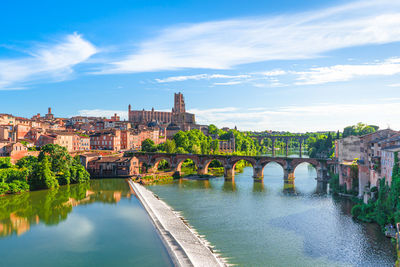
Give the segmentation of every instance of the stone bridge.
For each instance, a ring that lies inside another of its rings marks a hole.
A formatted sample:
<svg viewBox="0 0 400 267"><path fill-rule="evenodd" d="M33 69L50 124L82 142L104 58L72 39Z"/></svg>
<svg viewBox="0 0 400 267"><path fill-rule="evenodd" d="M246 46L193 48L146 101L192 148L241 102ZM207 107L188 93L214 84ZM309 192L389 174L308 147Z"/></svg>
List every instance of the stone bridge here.
<svg viewBox="0 0 400 267"><path fill-rule="evenodd" d="M233 180L235 175L235 164L241 160L244 160L250 163L253 169L253 177L255 181L262 182L264 175L264 167L269 163L274 162L280 165L283 169L284 175L283 180L288 183L294 182L295 177L294 173L297 166L303 163L309 163L317 170L317 181L328 181L329 178L327 174L329 165L334 164L334 160L325 159L303 158L278 157L258 156L247 156L225 155L211 155L189 154L148 153L144 152L134 152L130 155L137 157L141 165L145 164L148 168L148 172L153 172L157 171L158 165L162 160L166 160L173 171L181 175L181 168L184 161L190 159L194 162L197 167L198 174L207 174L210 163L215 160L219 161L224 166L224 174L225 180Z"/></svg>

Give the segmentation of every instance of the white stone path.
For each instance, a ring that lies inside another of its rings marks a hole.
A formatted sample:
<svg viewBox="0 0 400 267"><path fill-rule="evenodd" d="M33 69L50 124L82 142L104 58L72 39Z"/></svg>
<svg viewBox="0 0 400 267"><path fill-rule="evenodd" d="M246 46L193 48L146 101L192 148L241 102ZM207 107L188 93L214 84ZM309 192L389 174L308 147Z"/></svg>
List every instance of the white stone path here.
<svg viewBox="0 0 400 267"><path fill-rule="evenodd" d="M207 246L174 212L165 202L159 199L150 191L141 185L129 180L130 185L146 210L159 233L173 261L176 266L205 266L209 267L216 266L226 266Z"/></svg>

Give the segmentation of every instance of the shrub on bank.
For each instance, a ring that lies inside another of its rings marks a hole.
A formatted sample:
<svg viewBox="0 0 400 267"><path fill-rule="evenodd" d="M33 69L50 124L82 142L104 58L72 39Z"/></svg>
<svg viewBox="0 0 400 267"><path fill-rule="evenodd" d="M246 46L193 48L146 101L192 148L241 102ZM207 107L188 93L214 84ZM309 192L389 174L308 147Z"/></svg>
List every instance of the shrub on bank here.
<svg viewBox="0 0 400 267"><path fill-rule="evenodd" d="M21 159L14 165L10 163L10 158L0 158L0 195L3 195L7 193L18 193L30 190L34 190L55 188L61 185L66 185L72 183L83 183L90 180L90 175L80 163L79 157L72 158L69 154L65 147L62 147L58 145L49 144L42 147L38 157L28 156Z"/></svg>

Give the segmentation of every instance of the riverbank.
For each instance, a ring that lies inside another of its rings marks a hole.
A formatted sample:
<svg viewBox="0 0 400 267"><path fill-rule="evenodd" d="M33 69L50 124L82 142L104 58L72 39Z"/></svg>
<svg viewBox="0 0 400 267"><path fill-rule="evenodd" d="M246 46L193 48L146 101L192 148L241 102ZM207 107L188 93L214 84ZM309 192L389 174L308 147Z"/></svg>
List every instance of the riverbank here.
<svg viewBox="0 0 400 267"><path fill-rule="evenodd" d="M226 266L226 265L221 258L220 260L207 243L207 241L195 234L194 230L191 229L188 224L181 219L165 202L161 200L143 186L133 182L132 180L128 180L129 183L147 212L161 237L175 265L180 266Z"/></svg>

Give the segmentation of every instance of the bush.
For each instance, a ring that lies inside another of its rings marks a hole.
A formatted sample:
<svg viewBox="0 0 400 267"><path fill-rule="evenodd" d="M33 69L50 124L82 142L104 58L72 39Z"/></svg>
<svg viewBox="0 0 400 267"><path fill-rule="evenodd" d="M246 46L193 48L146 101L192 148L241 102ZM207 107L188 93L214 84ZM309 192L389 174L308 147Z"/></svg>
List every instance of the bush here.
<svg viewBox="0 0 400 267"><path fill-rule="evenodd" d="M8 184L4 182L0 182L0 195L2 195L6 194L9 190L9 186Z"/></svg>
<svg viewBox="0 0 400 267"><path fill-rule="evenodd" d="M351 210L351 213L353 217L357 218L361 215L362 211L362 206L359 204L355 205L354 205Z"/></svg>
<svg viewBox="0 0 400 267"><path fill-rule="evenodd" d="M27 191L29 191L29 186L27 182L18 180L16 180L8 184L10 193L19 193Z"/></svg>

